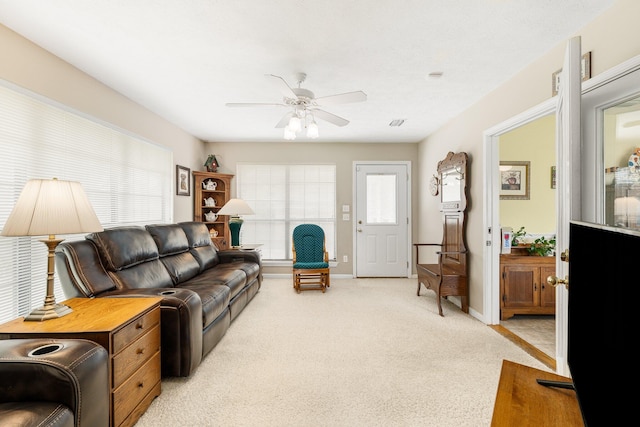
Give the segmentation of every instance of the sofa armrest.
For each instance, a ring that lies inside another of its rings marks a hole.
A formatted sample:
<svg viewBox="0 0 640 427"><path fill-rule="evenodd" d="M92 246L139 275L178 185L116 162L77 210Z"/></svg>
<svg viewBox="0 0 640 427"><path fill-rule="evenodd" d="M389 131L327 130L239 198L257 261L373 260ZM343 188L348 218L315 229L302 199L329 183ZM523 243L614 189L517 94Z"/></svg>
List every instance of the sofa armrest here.
<svg viewBox="0 0 640 427"><path fill-rule="evenodd" d="M65 405L73 412L76 426L109 426L110 392L108 370L109 360L107 350L92 341L77 339L10 339L0 341L0 402L55 402Z"/></svg>
<svg viewBox="0 0 640 427"><path fill-rule="evenodd" d="M261 262L261 257L258 251L252 250L223 250L217 252L219 259L221 263L227 263L239 261L248 262L252 262L258 264L262 269Z"/></svg>
<svg viewBox="0 0 640 427"><path fill-rule="evenodd" d="M98 297L121 298L128 298L158 296L163 298L160 304L161 312L161 353L162 377L189 376L201 362L203 350L202 333L204 324L201 298L197 293L189 289L177 288L145 288L143 289L124 289L103 293Z"/></svg>

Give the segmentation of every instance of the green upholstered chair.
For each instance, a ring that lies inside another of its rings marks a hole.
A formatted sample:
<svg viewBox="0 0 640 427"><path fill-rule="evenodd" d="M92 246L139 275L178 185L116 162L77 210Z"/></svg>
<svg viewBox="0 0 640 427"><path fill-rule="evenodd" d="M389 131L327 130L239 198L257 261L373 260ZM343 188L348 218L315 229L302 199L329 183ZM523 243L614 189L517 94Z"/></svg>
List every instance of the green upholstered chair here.
<svg viewBox="0 0 640 427"><path fill-rule="evenodd" d="M328 259L328 254L325 244L325 237L323 229L319 226L315 224L301 224L294 228L292 237L293 263L293 287L299 293L304 290L320 290L324 293L330 285L330 275Z"/></svg>

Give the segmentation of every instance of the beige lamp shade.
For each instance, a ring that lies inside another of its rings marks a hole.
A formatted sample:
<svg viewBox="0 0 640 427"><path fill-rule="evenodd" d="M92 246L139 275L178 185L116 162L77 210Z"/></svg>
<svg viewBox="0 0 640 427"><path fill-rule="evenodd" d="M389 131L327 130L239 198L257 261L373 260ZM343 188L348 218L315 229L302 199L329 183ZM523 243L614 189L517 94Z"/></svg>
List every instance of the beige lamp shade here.
<svg viewBox="0 0 640 427"><path fill-rule="evenodd" d="M22 191L0 234L6 236L29 236L52 235L97 232L103 229L82 187L79 182L59 180L54 178L50 180L34 179L28 181Z"/></svg>
<svg viewBox="0 0 640 427"><path fill-rule="evenodd" d="M252 215L255 213L252 209L244 200L236 198L231 198L218 212L219 215L228 215L232 216L247 215Z"/></svg>
<svg viewBox="0 0 640 427"><path fill-rule="evenodd" d="M41 241L48 247L47 280L46 294L43 306L32 311L25 319L29 321L42 321L65 316L72 311L68 306L56 303L54 293L54 274L55 270L54 255L56 247L62 241L54 236L58 234L68 234L97 232L103 229L79 182L58 180L54 178L50 180L34 179L27 182L6 222L0 235L5 236L49 236Z"/></svg>

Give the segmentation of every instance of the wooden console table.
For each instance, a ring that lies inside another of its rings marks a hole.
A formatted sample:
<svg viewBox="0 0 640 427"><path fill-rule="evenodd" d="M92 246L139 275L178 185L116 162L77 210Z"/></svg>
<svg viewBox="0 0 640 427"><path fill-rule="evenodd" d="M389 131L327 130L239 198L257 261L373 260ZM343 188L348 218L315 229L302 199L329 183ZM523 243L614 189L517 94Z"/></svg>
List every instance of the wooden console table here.
<svg viewBox="0 0 640 427"><path fill-rule="evenodd" d="M511 427L515 426L524 427L530 426L535 427L556 426L561 427L584 427L583 421L575 391L566 389L543 386L537 383L537 379L560 381L571 381L570 379L556 374L530 367L506 360L504 360L498 387L491 426L496 427Z"/></svg>
<svg viewBox="0 0 640 427"><path fill-rule="evenodd" d="M25 321L21 317L0 326L0 339L27 338L40 337L44 338L85 339L93 341L104 347L109 352L110 422L110 426L133 426L151 403L161 392L160 341L160 297L148 298L74 298L63 302L74 311L65 316L40 322L36 321Z"/></svg>

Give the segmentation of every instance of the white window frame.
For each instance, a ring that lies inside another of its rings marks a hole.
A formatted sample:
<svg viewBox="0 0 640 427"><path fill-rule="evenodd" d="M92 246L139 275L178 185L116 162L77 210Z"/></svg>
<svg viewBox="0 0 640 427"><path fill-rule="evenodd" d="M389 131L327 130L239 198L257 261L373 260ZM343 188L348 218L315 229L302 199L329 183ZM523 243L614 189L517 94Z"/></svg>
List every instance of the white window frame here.
<svg viewBox="0 0 640 427"><path fill-rule="evenodd" d="M246 201L255 210L255 215L243 215L240 244L260 243L264 262L292 261L291 243L293 227L303 223L314 223L320 225L325 233L326 245L330 260L336 261L336 164L314 164L237 163L236 170L237 197Z"/></svg>

